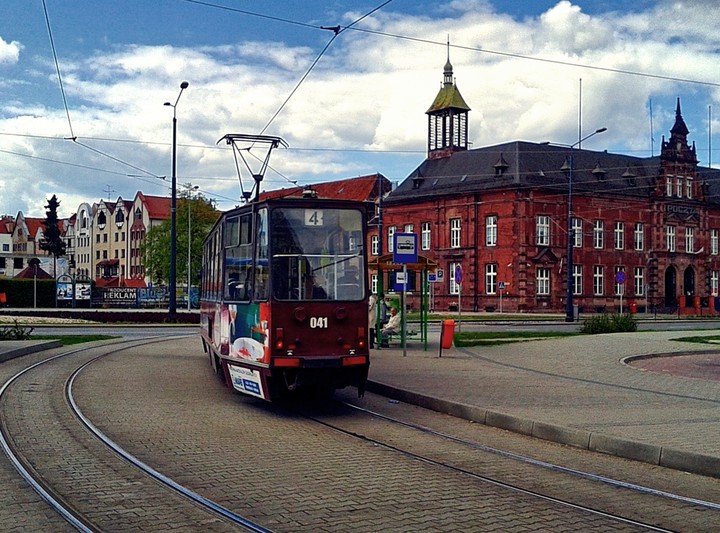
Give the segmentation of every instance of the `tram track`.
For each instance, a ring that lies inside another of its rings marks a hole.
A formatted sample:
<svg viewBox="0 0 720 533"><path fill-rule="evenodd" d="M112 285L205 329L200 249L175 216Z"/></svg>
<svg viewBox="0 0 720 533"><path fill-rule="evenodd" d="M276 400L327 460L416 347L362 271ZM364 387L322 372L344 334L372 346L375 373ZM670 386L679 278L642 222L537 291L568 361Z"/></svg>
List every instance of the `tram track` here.
<svg viewBox="0 0 720 533"><path fill-rule="evenodd" d="M0 389L0 443L11 464L28 484L64 519L77 530L85 532L106 531L141 531L158 529L159 516L165 514L173 525L161 529L178 529L195 530L201 523L203 531L250 531L263 533L271 531L227 509L170 479L124 450L105 435L81 412L73 396L73 384L77 376L88 366L103 358L132 348L143 347L166 339L147 339L114 342L111 351L104 347L85 347L61 353L32 364L9 378ZM33 372L42 371L59 362L63 362L60 376L75 368L63 384L56 378L47 390L49 405L34 411L23 408L21 404L33 404L26 399L29 394L37 396L44 378L34 379ZM71 461L47 461L59 449ZM66 408L62 414L61 395L64 399ZM78 421L86 431L78 432ZM33 420L33 424L22 424L23 420ZM73 356L80 362L67 362ZM55 418L42 421L48 415ZM49 433L41 429L51 427Z"/></svg>
<svg viewBox="0 0 720 533"><path fill-rule="evenodd" d="M495 486L585 513L589 516L600 516L617 523L619 527L650 531L688 531L714 529L720 522L720 503L620 479L539 459L533 455L514 452L481 443L476 440L456 436L380 412L384 402L391 405L400 402L383 400L373 401L378 410L361 406L362 400L341 400L342 406L381 423L382 427L373 429L372 423L345 423L352 418L304 412L303 415L323 426L353 438L386 448L407 457ZM447 449L437 445L418 452L420 435L448 443ZM478 455L474 460L468 460L466 453L457 451L457 446ZM386 423L398 427L405 437L399 438L394 430L387 430ZM553 487L544 486L540 479L551 480L549 484L561 486L560 492ZM658 469L646 465L636 464L637 469ZM591 453L579 450L566 450L573 454ZM567 447L546 443L542 446ZM490 460L479 456L495 456ZM679 476L688 474L670 473Z"/></svg>
<svg viewBox="0 0 720 533"><path fill-rule="evenodd" d="M89 350L66 365L54 366L47 374L58 373L49 412L60 421L45 419L36 423L52 436L55 424L64 425L66 416L58 414L60 406L67 411L67 381L80 397L74 399L84 416L114 443L167 478L240 515L264 518L262 523L276 531L370 531L402 529L483 531L522 528L529 530L638 531L710 531L720 523L717 511L688 501L670 500L657 494L642 493L520 461L492 450L511 450L477 435L477 431L499 431L369 394L357 402L366 412L334 402L309 411L320 423L292 413L287 406L267 404L227 391L216 379L204 356L182 339L154 348L151 340L114 347L114 352L99 359L100 352ZM173 512L173 530L235 531L240 528L212 512L200 510L198 504L176 494L132 467L95 438L85 440L89 433L72 414L74 438L84 437L79 447L90 451L91 457L74 464L94 468L97 456L109 462L118 475L133 482L112 487L127 501L114 501L110 490L81 500L77 507L103 502L114 522L97 524L99 531L132 530L123 514L129 508L155 517ZM540 448L535 455L516 450L512 453L543 459L552 445L564 457L574 455L612 463L623 461L507 434L505 439ZM39 386L47 376L33 376L18 387L27 394L16 403L46 391ZM658 474L658 468L629 462L623 467ZM113 386L113 401L103 406L99 402ZM103 511L91 510L90 518L100 523ZM449 430L429 434L420 428L437 428ZM122 372L127 383L121 386L116 377ZM337 397L354 396L350 391L340 391ZM671 483L684 474L673 471ZM415 426L381 418L381 414ZM153 523L145 529L165 529ZM574 507L553 500L570 500ZM26 440L41 439L33 432ZM584 507L600 511L591 515ZM630 484L643 485L636 477ZM545 462L562 464L550 458Z"/></svg>

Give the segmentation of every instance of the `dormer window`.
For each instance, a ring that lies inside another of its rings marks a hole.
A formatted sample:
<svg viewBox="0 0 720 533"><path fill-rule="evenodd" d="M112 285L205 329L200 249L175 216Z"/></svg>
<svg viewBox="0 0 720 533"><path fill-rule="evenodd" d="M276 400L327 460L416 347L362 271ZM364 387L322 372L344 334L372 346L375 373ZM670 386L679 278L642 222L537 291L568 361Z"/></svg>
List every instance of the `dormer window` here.
<svg viewBox="0 0 720 533"><path fill-rule="evenodd" d="M495 164L494 166L495 170L495 175L499 176L504 174L509 167L509 165L505 160L502 154L501 154L499 159Z"/></svg>
<svg viewBox="0 0 720 533"><path fill-rule="evenodd" d="M635 186L635 180L636 174L628 167L624 173L623 173L622 177L625 178L630 186Z"/></svg>
<svg viewBox="0 0 720 533"><path fill-rule="evenodd" d="M118 210L115 217L115 222L117 227L119 228L123 226L124 220L125 219L124 214L121 210Z"/></svg>
<svg viewBox="0 0 720 533"><path fill-rule="evenodd" d="M106 222L106 216L103 210L97 215L98 227L101 231L105 228Z"/></svg>
<svg viewBox="0 0 720 533"><path fill-rule="evenodd" d="M598 181L601 181L605 179L605 176L607 172L604 168L601 167L599 161L596 165L596 167L592 170L592 174L595 176Z"/></svg>

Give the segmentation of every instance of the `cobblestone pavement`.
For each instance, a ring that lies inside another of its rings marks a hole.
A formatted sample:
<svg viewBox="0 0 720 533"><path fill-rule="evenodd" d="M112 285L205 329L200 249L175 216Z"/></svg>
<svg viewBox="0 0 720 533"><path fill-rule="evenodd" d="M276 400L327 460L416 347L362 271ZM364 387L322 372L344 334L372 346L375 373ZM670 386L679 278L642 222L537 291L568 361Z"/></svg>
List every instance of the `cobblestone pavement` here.
<svg viewBox="0 0 720 533"><path fill-rule="evenodd" d="M707 463L709 473L720 476L720 434L717 430L720 414L720 382L710 379L692 379L672 374L645 371L625 363L628 358L649 355L684 355L708 351L708 345L681 342L683 336L716 334L713 330L696 332L646 332L604 335L581 336L486 347L446 349L439 358L436 344L427 351L412 346L404 357L399 349L374 351L370 372L371 380L452 402L485 409L492 413L517 417L529 425L540 422L581 431L590 435L607 436L657 447L658 452L675 450L708 456L696 458ZM720 356L708 356L710 360L720 361Z"/></svg>
<svg viewBox="0 0 720 533"><path fill-rule="evenodd" d="M222 505L277 531L606 531L612 529L632 531L632 527L496 487L443 468L401 455L396 451L334 431L280 407L238 395L219 385L205 357L187 340L163 343L157 350L132 351L107 357L86 369L76 382L76 391L82 411L119 444L179 483L185 484ZM451 450L446 443L414 443L406 428L388 426L380 431L385 437L415 448L421 445L479 470L486 468L475 450ZM503 466L507 475L523 476L512 472L515 467ZM356 417L345 414L339 417L345 422Z"/></svg>

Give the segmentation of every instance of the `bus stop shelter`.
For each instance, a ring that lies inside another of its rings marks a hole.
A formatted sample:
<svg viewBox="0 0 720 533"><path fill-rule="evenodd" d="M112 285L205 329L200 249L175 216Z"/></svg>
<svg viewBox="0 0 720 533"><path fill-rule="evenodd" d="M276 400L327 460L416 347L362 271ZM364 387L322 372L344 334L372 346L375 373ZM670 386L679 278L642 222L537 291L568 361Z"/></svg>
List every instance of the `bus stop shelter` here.
<svg viewBox="0 0 720 533"><path fill-rule="evenodd" d="M419 255L416 263L399 264L393 262L394 254L390 253L377 257L368 262L369 271L378 273L378 296L385 296L386 292L385 282L386 278L394 280L397 273L403 271L405 266L407 272L415 272L415 284L419 283L420 295L419 305L420 319L420 338L427 351L428 341L429 287L428 274L435 271L438 266L437 262L427 257ZM401 338L402 346L405 347L407 338L405 291L402 291L402 297L403 327L401 331ZM379 334L381 328L379 312L378 311L376 330Z"/></svg>

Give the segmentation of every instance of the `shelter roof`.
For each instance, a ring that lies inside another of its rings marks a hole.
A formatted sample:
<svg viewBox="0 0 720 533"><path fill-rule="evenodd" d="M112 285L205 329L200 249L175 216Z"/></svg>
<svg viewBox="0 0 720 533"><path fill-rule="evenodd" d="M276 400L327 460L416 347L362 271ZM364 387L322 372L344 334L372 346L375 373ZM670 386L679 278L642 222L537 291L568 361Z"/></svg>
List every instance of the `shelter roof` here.
<svg viewBox="0 0 720 533"><path fill-rule="evenodd" d="M393 262L394 254L390 253L375 257L369 261L368 268L374 270L378 269L383 270L403 270L403 264ZM438 267L438 263L434 260L426 256L418 255L418 263L407 263L407 270L414 271L433 270Z"/></svg>

